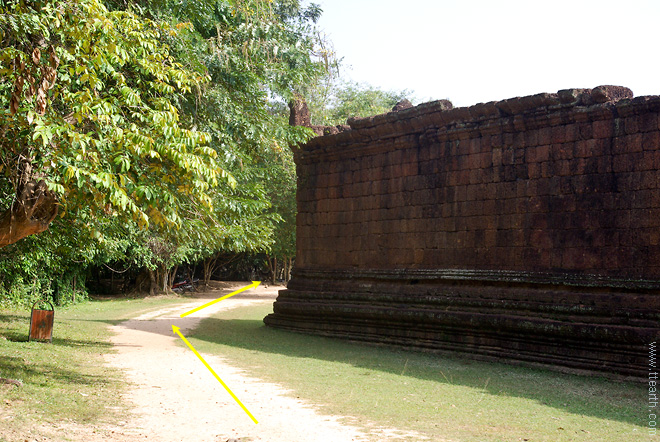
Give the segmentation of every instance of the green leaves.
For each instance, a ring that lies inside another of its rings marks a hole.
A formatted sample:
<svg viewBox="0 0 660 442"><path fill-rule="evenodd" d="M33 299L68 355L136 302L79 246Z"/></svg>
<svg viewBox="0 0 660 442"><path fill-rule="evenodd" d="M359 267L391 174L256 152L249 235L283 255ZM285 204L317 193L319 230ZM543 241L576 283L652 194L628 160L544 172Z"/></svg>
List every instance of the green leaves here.
<svg viewBox="0 0 660 442"><path fill-rule="evenodd" d="M14 172L17 158L29 158L36 174L46 179L49 189L59 194L61 218L54 223L52 234L60 236L43 243L67 257L85 263L121 260L152 269L202 259L220 252L235 253L292 248L295 216L295 175L288 146L307 140L310 132L288 126L286 119L273 110L301 86L315 82L322 66L314 60L312 23L321 11L301 8L298 2L257 0L240 1L150 2L149 19L131 11L108 10L101 0L43 0L38 9L29 2L4 2L0 23L0 205L11 201L17 177ZM104 4L125 5L111 0Z"/></svg>
<svg viewBox="0 0 660 442"><path fill-rule="evenodd" d="M38 125L34 130L32 136L32 141L36 141L40 140L43 146L43 147L47 147L51 141L53 137L53 130L43 125Z"/></svg>
<svg viewBox="0 0 660 442"><path fill-rule="evenodd" d="M42 174L49 180L51 189L62 191L61 199L78 199L83 195L91 204L112 205L116 213L139 220L147 219L168 224L180 219L177 213L181 201L192 201L211 214L211 202L206 193L211 186L234 183L216 160L216 152L206 146L211 136L182 126L176 104L181 97L206 81L205 74L188 70L175 60L162 38L176 34L176 29L123 11L109 12L100 0L66 1L50 0L40 9L33 9L21 3L12 4L0 18L0 29L13 35L13 41L4 40L0 49L3 77L0 81L0 106L16 114L15 118L1 120L1 130L12 137L2 141L2 152L18 151L25 157L34 158L34 165L43 168L47 163L62 164L65 168L44 170ZM145 186L151 188L148 193L134 190ZM160 201L168 201L171 205L163 210ZM51 55L47 58L39 55L45 52ZM35 113L44 117L35 120ZM39 83L39 74L45 82Z"/></svg>
<svg viewBox="0 0 660 442"><path fill-rule="evenodd" d="M397 91L384 91L365 84L349 82L333 82L310 92L309 103L313 124L328 125L346 124L346 120L351 117L366 117L389 112L396 103L405 98L411 99L411 92L407 90Z"/></svg>

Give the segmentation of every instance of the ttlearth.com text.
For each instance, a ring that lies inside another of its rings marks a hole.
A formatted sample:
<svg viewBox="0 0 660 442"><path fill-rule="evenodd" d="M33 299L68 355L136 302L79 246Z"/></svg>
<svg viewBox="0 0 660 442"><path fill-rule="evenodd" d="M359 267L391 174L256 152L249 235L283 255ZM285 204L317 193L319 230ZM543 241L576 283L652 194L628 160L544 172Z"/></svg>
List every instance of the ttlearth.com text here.
<svg viewBox="0 0 660 442"><path fill-rule="evenodd" d="M649 435L654 436L657 434L657 425L658 391L657 387L658 379L658 373L656 369L656 342L652 342L649 346L649 402L648 400L649 408L649 422L648 427Z"/></svg>

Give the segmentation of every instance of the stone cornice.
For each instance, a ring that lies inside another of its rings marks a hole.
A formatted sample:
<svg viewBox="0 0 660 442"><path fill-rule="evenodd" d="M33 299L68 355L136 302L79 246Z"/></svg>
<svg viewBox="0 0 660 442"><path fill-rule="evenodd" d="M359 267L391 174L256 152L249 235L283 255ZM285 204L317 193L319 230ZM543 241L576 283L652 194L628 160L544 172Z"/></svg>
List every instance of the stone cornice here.
<svg viewBox="0 0 660 442"><path fill-rule="evenodd" d="M424 103L414 107L373 117L348 119L350 129L334 134L316 137L294 151L299 162L318 161L319 157L353 157L371 154L373 150L379 151L396 148L395 139L406 136L428 136L452 140L477 135L482 136L499 133L513 133L523 130L565 124L569 122L590 122L628 116L644 112L660 110L660 96L647 96L632 98L632 93L629 89L617 86L600 86L593 89L568 89L553 93L546 93L486 103L481 103L468 107L452 108L450 103L445 100Z"/></svg>

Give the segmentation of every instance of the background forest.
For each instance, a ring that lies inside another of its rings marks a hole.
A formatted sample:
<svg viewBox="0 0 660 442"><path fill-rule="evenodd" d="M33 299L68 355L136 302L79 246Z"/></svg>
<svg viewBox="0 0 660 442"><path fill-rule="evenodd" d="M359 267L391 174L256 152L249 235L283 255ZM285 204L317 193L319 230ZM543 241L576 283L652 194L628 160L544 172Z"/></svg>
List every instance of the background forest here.
<svg viewBox="0 0 660 442"><path fill-rule="evenodd" d="M194 275L205 281L215 275L226 278L287 280L295 258L296 177L292 149L314 135L308 128L288 126L289 102L300 95L309 103L313 124L342 125L348 117L381 114L411 93L383 91L342 80L341 58L316 24L322 12L318 5L289 0L188 1L184 0L41 0L7 0L0 7L0 304L25 304L46 296L61 304L84 298L90 292L168 291L177 275Z"/></svg>

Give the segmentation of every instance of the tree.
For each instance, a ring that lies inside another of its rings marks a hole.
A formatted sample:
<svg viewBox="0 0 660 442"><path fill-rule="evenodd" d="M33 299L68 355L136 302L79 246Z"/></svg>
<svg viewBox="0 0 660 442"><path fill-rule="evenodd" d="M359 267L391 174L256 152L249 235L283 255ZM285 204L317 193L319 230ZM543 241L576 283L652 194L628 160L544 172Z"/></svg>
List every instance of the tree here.
<svg viewBox="0 0 660 442"><path fill-rule="evenodd" d="M219 268L247 253L256 253L266 250L271 247L275 239L273 235L274 226L281 218L279 214L271 210L271 206L262 177L257 178L253 174L262 174L266 171L251 168L242 173L237 173L239 185L232 193L231 198L225 198L217 207L217 218L220 224L225 227L224 234L216 243L204 244L202 258L204 281L207 285L213 273Z"/></svg>
<svg viewBox="0 0 660 442"><path fill-rule="evenodd" d="M415 100L411 98L412 92L408 90L394 91L385 91L367 84L341 81L329 81L315 89L309 91L308 103L312 119L312 124L321 125L331 125L346 124L346 120L351 117L366 117L390 112L395 104L404 99Z"/></svg>
<svg viewBox="0 0 660 442"><path fill-rule="evenodd" d="M185 107L194 125L213 135L211 144L225 161L224 166L236 176L239 184L236 190L215 194L216 218L228 234L224 239L203 245L206 255L204 260L205 280L209 278L214 268L236 258L237 254L247 252L255 253L267 251L280 257L285 248L289 263L295 248L295 171L289 146L306 141L313 134L307 128L290 127L279 109L302 87L323 77L326 61L316 53L317 38L313 25L320 15L320 8L313 4L304 9L296 0L273 1L271 8L257 8L264 2L246 2L238 9L224 2L216 2L213 8L206 8L201 3L195 11L188 10L176 12L192 19L194 31L178 47L187 48L192 44L195 50L183 49L184 57L194 54L194 59L203 61L211 77L210 86L198 101Z"/></svg>
<svg viewBox="0 0 660 442"><path fill-rule="evenodd" d="M323 69L312 58L312 40L306 36L309 29L306 23L317 18L319 11L313 8L301 8L297 2L287 1L271 3L263 1L248 1L235 4L219 1L202 1L191 3L151 2L148 13L155 21L179 24L180 32L163 34L163 39L171 49L170 53L179 63L199 72L207 72L209 80L201 86L198 94L187 93L176 102L181 124L192 127L209 135L207 147L217 153L215 161L236 180L237 187L224 186L212 187L205 192L212 204L212 210L199 214L196 205L181 201L178 208L179 218L176 229L163 228L156 223L143 232L126 227L129 242L142 246L126 248L126 257L116 267L142 265L142 280L151 291L167 290L179 266L203 262L206 281L216 267L242 254L263 252L273 246L274 232L282 218L272 207L272 192L269 187L273 164L278 166L289 153L288 146L307 140L312 135L307 129L289 127L279 114L272 112L273 103L284 103L300 83L310 82ZM117 245L126 243L120 235L113 238ZM106 259L113 260L119 257L113 252ZM121 9L127 7L118 2L114 6ZM141 253L138 260L134 252Z"/></svg>
<svg viewBox="0 0 660 442"><path fill-rule="evenodd" d="M32 292L64 293L64 286L76 288L91 266L117 268L134 276L140 271L149 291L167 290L178 267L204 262L208 278L214 267L243 253L269 253L271 257L291 263L295 245L295 175L289 147L312 137L310 129L289 126L281 111L295 94L324 79L333 58L314 26L321 12L317 5L302 6L297 0L262 0L177 2L158 0L146 2L108 1L110 11L98 0L45 0L39 3L11 0L0 5L0 213L0 246L24 239L0 249L0 294L16 287ZM59 259L49 258L55 250Z"/></svg>
<svg viewBox="0 0 660 442"><path fill-rule="evenodd" d="M221 181L231 185L234 180L218 164L216 151L208 147L210 134L183 126L177 106L184 94L200 91L207 79L205 72L188 69L175 60L170 48L161 41L178 34L179 28L142 18L132 12L107 10L100 0L26 2L16 0L4 2L0 16L0 154L2 158L0 191L7 208L0 216L0 247L46 229L58 213L66 212L80 206L94 206L94 213L135 220L145 226L151 222L171 226L181 224L180 208L191 202L210 213L212 203L207 191Z"/></svg>
<svg viewBox="0 0 660 442"><path fill-rule="evenodd" d="M270 273L272 282L275 283L281 269L283 279L288 282L296 251L296 216L297 212L296 193L296 173L292 150L287 149L271 161L268 171L267 184L269 196L272 206L271 211L279 217L278 222L274 227L272 246L268 248L266 255L268 268Z"/></svg>

